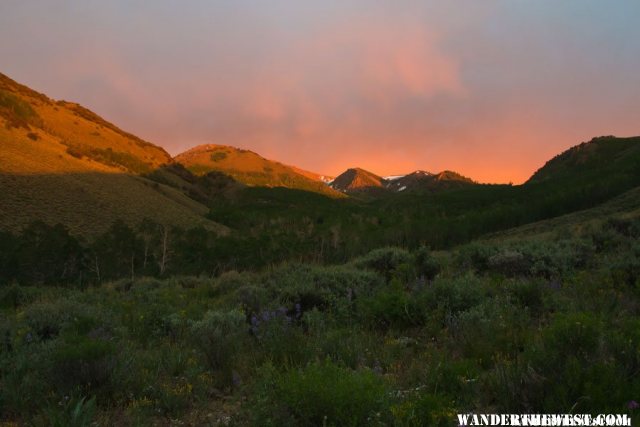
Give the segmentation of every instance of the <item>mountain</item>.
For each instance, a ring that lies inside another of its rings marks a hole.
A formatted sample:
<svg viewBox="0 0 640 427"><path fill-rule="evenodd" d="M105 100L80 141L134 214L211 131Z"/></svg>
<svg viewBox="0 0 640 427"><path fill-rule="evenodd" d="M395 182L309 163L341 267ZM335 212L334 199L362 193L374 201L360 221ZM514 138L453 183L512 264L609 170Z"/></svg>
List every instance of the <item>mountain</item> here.
<svg viewBox="0 0 640 427"><path fill-rule="evenodd" d="M330 185L335 189L347 193L366 193L370 195L380 195L403 192L433 192L451 189L466 187L475 183L472 180L455 172L449 171L444 171L437 174L419 170L406 175L398 175L382 177L360 168L351 168L346 171L334 179Z"/></svg>
<svg viewBox="0 0 640 427"><path fill-rule="evenodd" d="M615 176L631 179L640 176L640 137L630 137L624 138L612 136L604 136L594 138L588 142L584 142L569 149L549 160L544 166L534 173L527 183L532 184L545 182L572 179L578 179L583 180L588 178L599 179Z"/></svg>
<svg viewBox="0 0 640 427"><path fill-rule="evenodd" d="M385 180L385 187L392 191L401 192L432 192L465 187L474 184L474 181L455 172L449 171L445 171L435 174L423 171L416 171L407 175L389 178Z"/></svg>
<svg viewBox="0 0 640 427"><path fill-rule="evenodd" d="M335 178L330 184L331 187L339 191L346 192L350 192L375 191L383 189L385 185L385 180L379 176L360 168L350 168Z"/></svg>
<svg viewBox="0 0 640 427"><path fill-rule="evenodd" d="M274 161L265 158L251 151L224 145L207 144L198 146L176 156L174 160L196 175L202 175L213 171L223 173L242 183L250 186L273 187L283 187L314 192L333 197L343 197L343 195L326 185L321 175L306 171Z"/></svg>
<svg viewBox="0 0 640 427"><path fill-rule="evenodd" d="M117 218L135 226L145 217L164 224L189 227L199 224L223 233L226 228L204 218L209 208L190 197L176 187L160 183L145 177L171 163L172 159L165 150L122 130L85 108L75 103L53 100L0 74L0 191L2 198L0 205L0 229L16 231L36 219L67 225L76 234L93 235L107 229Z"/></svg>

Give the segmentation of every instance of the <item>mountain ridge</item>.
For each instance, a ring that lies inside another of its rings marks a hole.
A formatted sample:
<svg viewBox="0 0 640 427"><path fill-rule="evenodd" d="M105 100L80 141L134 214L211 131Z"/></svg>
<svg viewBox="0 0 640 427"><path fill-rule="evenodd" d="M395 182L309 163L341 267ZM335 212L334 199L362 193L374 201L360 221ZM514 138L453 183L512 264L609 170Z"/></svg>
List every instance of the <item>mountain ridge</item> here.
<svg viewBox="0 0 640 427"><path fill-rule="evenodd" d="M348 194L365 193L371 195L382 195L394 192L418 192L423 191L431 192L457 188L477 184L472 180L455 172L447 170L437 173L433 173L421 170L417 170L405 175L394 175L382 177L364 169L355 167L348 169L333 180L330 184L333 188Z"/></svg>
<svg viewBox="0 0 640 427"><path fill-rule="evenodd" d="M267 159L252 151L227 145L215 144L203 144L189 149L175 156L173 160L182 165L188 170L196 175L201 175L213 171L225 173L243 184L251 186L282 187L316 192L331 197L345 197L340 193L335 191L321 179L322 175L276 161Z"/></svg>

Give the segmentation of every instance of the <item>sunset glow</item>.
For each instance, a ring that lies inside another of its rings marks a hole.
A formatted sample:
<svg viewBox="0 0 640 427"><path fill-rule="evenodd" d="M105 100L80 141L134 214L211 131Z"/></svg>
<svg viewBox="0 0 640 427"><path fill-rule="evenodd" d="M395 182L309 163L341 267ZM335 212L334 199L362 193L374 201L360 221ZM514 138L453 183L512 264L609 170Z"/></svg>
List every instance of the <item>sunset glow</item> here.
<svg viewBox="0 0 640 427"><path fill-rule="evenodd" d="M357 165L383 176L420 169L435 171L451 169L481 182L523 182L550 157L595 135L637 135L640 122L640 27L636 24L640 3L634 0L611 3L600 1L443 1L373 2L361 0L325 1L216 1L92 2L7 0L0 7L2 72L56 98L76 101L131 132L161 146L174 155L200 143L231 145L256 151L263 156L324 174L335 175Z"/></svg>

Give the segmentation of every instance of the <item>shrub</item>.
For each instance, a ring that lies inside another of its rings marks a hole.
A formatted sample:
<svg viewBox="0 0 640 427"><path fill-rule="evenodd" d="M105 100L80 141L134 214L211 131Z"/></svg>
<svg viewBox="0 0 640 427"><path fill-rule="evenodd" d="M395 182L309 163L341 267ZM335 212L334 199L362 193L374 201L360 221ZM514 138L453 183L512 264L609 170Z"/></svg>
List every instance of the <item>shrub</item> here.
<svg viewBox="0 0 640 427"><path fill-rule="evenodd" d="M41 340L48 340L57 337L67 322L75 316L88 312L90 308L78 304L74 304L68 300L64 300L59 302L46 302L31 304L24 312L24 320L29 329L35 336Z"/></svg>
<svg viewBox="0 0 640 427"><path fill-rule="evenodd" d="M353 369L363 366L375 366L380 362L375 358L375 353L370 350L376 346L377 336L364 332L360 328L348 327L341 327L338 325L327 329L310 331L313 338L309 340L309 346L313 347L317 358L322 360L327 359L332 361L340 365Z"/></svg>
<svg viewBox="0 0 640 427"><path fill-rule="evenodd" d="M629 237L634 238L640 237L640 221L636 220L632 220L627 218L619 218L613 217L606 221L602 228L605 230L611 230L625 237Z"/></svg>
<svg viewBox="0 0 640 427"><path fill-rule="evenodd" d="M223 152L213 152L210 157L213 162L217 162L223 160L227 158L227 153Z"/></svg>
<svg viewBox="0 0 640 427"><path fill-rule="evenodd" d="M437 260L434 258L429 249L425 247L422 247L414 253L414 260L416 271L418 278L422 278L425 280L430 281L434 279L440 272L441 268Z"/></svg>
<svg viewBox="0 0 640 427"><path fill-rule="evenodd" d="M61 394L68 395L78 391L85 395L90 395L100 391L111 392L107 389L116 363L116 347L113 342L101 339L97 339L81 336L68 336L54 346L52 355L51 376L55 385Z"/></svg>
<svg viewBox="0 0 640 427"><path fill-rule="evenodd" d="M532 314L536 315L540 314L544 307L544 301L543 284L535 279L529 279L527 280L518 280L512 283L510 283L507 289L510 294L515 298L515 302L519 305L530 310Z"/></svg>
<svg viewBox="0 0 640 427"><path fill-rule="evenodd" d="M20 286L15 282L10 285L6 287L0 289L0 308L11 308L15 309L27 302L29 299L29 295L27 291L21 286Z"/></svg>
<svg viewBox="0 0 640 427"><path fill-rule="evenodd" d="M73 157L80 159L82 159L83 158L85 154L80 150L76 148L71 146L67 146L66 151L66 153Z"/></svg>
<svg viewBox="0 0 640 427"><path fill-rule="evenodd" d="M247 334L247 327L243 313L237 310L225 311L208 310L200 321L192 322L190 329L190 335L193 342L203 353L210 368L223 374L228 385L232 379L232 370L236 361L236 358L244 344Z"/></svg>
<svg viewBox="0 0 640 427"><path fill-rule="evenodd" d="M186 331L187 327L187 322L180 314L176 313L172 313L171 315L167 316L162 319L162 329L163 335L168 336L172 342L176 342L185 336Z"/></svg>
<svg viewBox="0 0 640 427"><path fill-rule="evenodd" d="M380 327L384 328L388 327L405 328L414 325L418 325L423 323L423 314L421 308L413 297L396 285L394 288L381 290L374 295L358 301L358 311L364 320L371 325L376 328Z"/></svg>
<svg viewBox="0 0 640 427"><path fill-rule="evenodd" d="M411 254L406 250L399 248L391 247L387 247L374 250L363 256L352 261L352 265L358 268L369 269L377 272L385 277L388 282L391 278L394 272L401 264L408 264L412 261Z"/></svg>
<svg viewBox="0 0 640 427"><path fill-rule="evenodd" d="M267 285L281 305L290 306L300 304L302 313L312 309L341 311L348 310L356 298L369 294L375 289L382 286L381 278L373 272L363 271L350 267L340 266L322 267L307 265L293 264L273 272L268 279Z"/></svg>
<svg viewBox="0 0 640 427"><path fill-rule="evenodd" d="M170 281L185 289L195 289L195 288L208 286L212 283L211 279L205 277L189 276L176 276L178 277L173 277Z"/></svg>
<svg viewBox="0 0 640 427"><path fill-rule="evenodd" d="M438 279L430 286L415 295L416 303L421 305L425 311L432 315L440 316L442 321L448 317L455 316L457 313L468 310L481 302L485 296L486 290L482 281L474 276L468 275L456 278Z"/></svg>
<svg viewBox="0 0 640 427"><path fill-rule="evenodd" d="M487 262L487 266L489 270L495 271L511 277L526 275L530 272L532 265L532 261L522 253L516 250L504 250L490 257Z"/></svg>
<svg viewBox="0 0 640 427"><path fill-rule="evenodd" d="M282 372L266 368L259 388L255 403L250 405L254 423L267 426L271 425L286 426L310 426L314 425L335 426L355 426L381 424L389 420L389 404L387 400L387 388L382 378L368 370L360 371L353 371L328 362L318 362L304 368Z"/></svg>
<svg viewBox="0 0 640 427"><path fill-rule="evenodd" d="M461 351L464 356L477 361L480 365L488 367L495 361L505 357L510 358L516 357L525 346L527 336L526 332L528 318L525 313L510 304L508 300L501 298L496 298L485 300L480 304L458 314L449 320L449 327L453 341L454 351Z"/></svg>
<svg viewBox="0 0 640 427"><path fill-rule="evenodd" d="M456 262L460 268L467 270L471 269L480 272L484 272L488 270L489 259L498 251L494 247L479 243L472 243L461 248L456 255Z"/></svg>
<svg viewBox="0 0 640 427"><path fill-rule="evenodd" d="M29 124L40 125L42 122L39 116L29 103L23 100L19 97L8 91L0 89L0 116L6 119L8 127L22 128L29 129Z"/></svg>
<svg viewBox="0 0 640 427"><path fill-rule="evenodd" d="M640 291L640 258L634 256L630 254L625 254L622 258L611 262L610 267L611 276L615 284L620 285L627 286L633 289Z"/></svg>
<svg viewBox="0 0 640 427"><path fill-rule="evenodd" d="M593 256L594 248L590 244L580 241L569 241L552 242L526 241L517 243L499 244L492 246L474 244L462 249L458 256L458 262L464 266L471 266L478 272L493 272L509 277L543 277L548 279L557 278L572 271L577 268L582 268L586 266Z"/></svg>
<svg viewBox="0 0 640 427"><path fill-rule="evenodd" d="M251 331L254 336L270 360L277 363L290 365L299 363L305 360L307 355L306 348L304 344L304 336L301 329L295 326L294 322L300 321L302 313L298 304L295 309L290 311L283 306L276 310L265 310L258 314L251 317Z"/></svg>
<svg viewBox="0 0 640 427"><path fill-rule="evenodd" d="M22 348L16 346L8 353L0 353L0 376L2 383L0 390L0 412L4 417L18 414L29 415L40 409L52 390L49 375L51 341L44 343L35 342Z"/></svg>
<svg viewBox="0 0 640 427"><path fill-rule="evenodd" d="M634 340L629 340L630 334L624 333L625 349L617 353L612 345L611 335L615 336L615 328L606 327L601 320L590 313L567 313L556 315L548 326L543 330L534 344L526 349L522 359L516 363L505 362L498 366L498 374L495 382L490 387L503 396L507 394L506 390L515 393L513 400L508 400L513 410L525 410L539 412L561 412L569 408L594 413L612 411L623 406L632 394L640 391L640 385L628 371L624 372L624 365L616 362L617 357L628 358L629 346Z"/></svg>
<svg viewBox="0 0 640 427"><path fill-rule="evenodd" d="M255 284L256 280L255 275L251 273L245 272L238 272L234 270L225 272L218 277L215 281L214 285L220 293L226 294L227 293L241 288L246 285Z"/></svg>
<svg viewBox="0 0 640 427"><path fill-rule="evenodd" d="M232 301L242 306L244 311L248 314L253 314L258 313L264 309L270 300L268 291L262 286L247 285L239 288L235 291Z"/></svg>

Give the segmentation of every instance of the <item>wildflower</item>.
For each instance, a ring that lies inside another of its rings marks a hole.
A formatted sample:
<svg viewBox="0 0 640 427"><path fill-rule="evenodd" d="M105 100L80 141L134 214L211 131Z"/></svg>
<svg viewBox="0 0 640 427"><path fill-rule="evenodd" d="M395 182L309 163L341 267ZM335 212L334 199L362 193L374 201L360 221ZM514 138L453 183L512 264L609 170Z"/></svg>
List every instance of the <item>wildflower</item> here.
<svg viewBox="0 0 640 427"><path fill-rule="evenodd" d="M628 409L632 410L640 408L640 403L634 400L630 400L627 405Z"/></svg>
<svg viewBox="0 0 640 427"><path fill-rule="evenodd" d="M236 370L233 370L232 373L232 379L233 385L237 387L238 386L242 383L242 380L239 374Z"/></svg>
<svg viewBox="0 0 640 427"><path fill-rule="evenodd" d="M295 317L299 319L301 316L302 312L300 303L296 303L295 306Z"/></svg>

